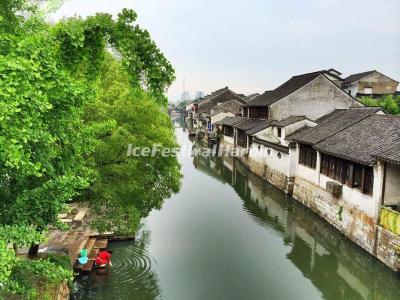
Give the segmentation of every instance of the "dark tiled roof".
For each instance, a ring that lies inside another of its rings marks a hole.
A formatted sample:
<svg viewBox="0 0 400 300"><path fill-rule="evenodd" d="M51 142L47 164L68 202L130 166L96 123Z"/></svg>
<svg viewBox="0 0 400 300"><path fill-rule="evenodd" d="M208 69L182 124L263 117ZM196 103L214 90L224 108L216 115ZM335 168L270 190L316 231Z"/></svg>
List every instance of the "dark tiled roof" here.
<svg viewBox="0 0 400 300"><path fill-rule="evenodd" d="M292 139L299 142L313 145L330 136L358 122L372 114L373 114L381 110L381 109L373 107L361 107L359 108L341 109L335 110L331 113L317 120L318 125L298 135Z"/></svg>
<svg viewBox="0 0 400 300"><path fill-rule="evenodd" d="M305 125L298 130L289 135L288 134L285 138L285 140L291 141L289 140L294 140L302 135L304 135L313 128L314 127L312 127Z"/></svg>
<svg viewBox="0 0 400 300"><path fill-rule="evenodd" d="M210 94L203 97L204 98L199 99L198 104L200 104L220 94L221 93L226 91L230 89L228 87L224 87L224 88L219 89L215 91Z"/></svg>
<svg viewBox="0 0 400 300"><path fill-rule="evenodd" d="M375 157L382 155L393 155L393 157L399 159L398 149L400 149L400 116L386 115L372 114L356 123L328 137L314 146L316 150L342 158L364 164L371 165L375 162ZM397 152L392 149L397 149Z"/></svg>
<svg viewBox="0 0 400 300"><path fill-rule="evenodd" d="M263 122L261 122L257 125L254 127L246 131L247 136L248 135L252 135L257 133L271 126L273 122L274 121L260 120Z"/></svg>
<svg viewBox="0 0 400 300"><path fill-rule="evenodd" d="M391 145L385 149L379 154L376 155L376 158L387 162L396 164L400 164L400 140L397 140Z"/></svg>
<svg viewBox="0 0 400 300"><path fill-rule="evenodd" d="M239 113L240 109L241 108L243 104L239 101L235 99L222 103L214 107L214 112L212 115L216 114L222 111L227 111L231 112L235 114Z"/></svg>
<svg viewBox="0 0 400 300"><path fill-rule="evenodd" d="M233 126L239 130L246 131L262 124L267 122L266 120L256 119L245 119L244 121L239 123Z"/></svg>
<svg viewBox="0 0 400 300"><path fill-rule="evenodd" d="M237 100L242 101L240 102L244 103L246 102L244 98L230 90L229 87L225 87L220 89L219 89L215 91L208 95L207 95L198 101L198 104L202 104L208 100L213 99L213 98L218 96L227 91L229 91L237 97Z"/></svg>
<svg viewBox="0 0 400 300"><path fill-rule="evenodd" d="M318 72L309 73L296 76L293 77L274 90L270 91L267 91L258 97L253 100L248 102L245 106L267 106L272 104L297 90L314 79L326 71L316 71Z"/></svg>
<svg viewBox="0 0 400 300"><path fill-rule="evenodd" d="M279 127L285 127L300 121L307 119L307 117L305 116L290 116L290 117L283 119L279 121L274 121L273 124L274 126Z"/></svg>
<svg viewBox="0 0 400 300"><path fill-rule="evenodd" d="M354 74L350 75L344 79L343 83L346 84L351 83L360 79L374 72L375 72L375 70L371 70L373 71L370 71L359 73Z"/></svg>
<svg viewBox="0 0 400 300"><path fill-rule="evenodd" d="M257 97L261 95L258 93L253 93L255 94L251 94L245 97L245 99L247 102L251 101Z"/></svg>
<svg viewBox="0 0 400 300"><path fill-rule="evenodd" d="M244 120L246 120L245 118L238 116L234 117L226 117L223 119L215 123L217 125L221 125L232 126Z"/></svg>

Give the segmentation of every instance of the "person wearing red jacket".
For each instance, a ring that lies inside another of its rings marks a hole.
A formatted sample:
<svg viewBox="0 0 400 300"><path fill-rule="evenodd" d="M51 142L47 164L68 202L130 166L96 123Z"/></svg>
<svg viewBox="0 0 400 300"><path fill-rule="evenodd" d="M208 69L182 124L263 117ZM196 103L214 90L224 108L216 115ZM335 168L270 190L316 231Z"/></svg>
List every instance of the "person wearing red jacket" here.
<svg viewBox="0 0 400 300"><path fill-rule="evenodd" d="M113 250L102 249L104 250L100 250L95 260L95 263L98 268L105 268L107 265L112 266L111 257L113 252L111 251Z"/></svg>

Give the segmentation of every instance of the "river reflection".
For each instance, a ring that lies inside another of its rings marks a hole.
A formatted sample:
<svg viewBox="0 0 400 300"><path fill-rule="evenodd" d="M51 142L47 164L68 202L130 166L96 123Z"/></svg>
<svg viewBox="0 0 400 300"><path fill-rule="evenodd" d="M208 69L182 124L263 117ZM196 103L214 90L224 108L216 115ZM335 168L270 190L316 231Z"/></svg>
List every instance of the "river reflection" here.
<svg viewBox="0 0 400 300"><path fill-rule="evenodd" d="M111 244L114 250L112 271L103 277L93 274L77 279L74 299L165 299L169 300L274 299L400 299L400 278L382 264L349 241L309 210L250 172L239 161L230 158L204 157L189 157L180 153L179 158L184 176L180 192L166 201L161 210L152 212L143 222L143 228L136 243L126 242ZM187 134L177 123L176 134L178 142L184 147L200 147L189 140Z"/></svg>
<svg viewBox="0 0 400 300"><path fill-rule="evenodd" d="M243 208L257 224L269 230L273 230L275 234L281 236L284 244L290 247L290 251L286 256L302 273L305 277L310 279L313 285L320 290L324 299L400 299L400 278L375 259L364 252L337 232L329 225L319 217L271 185L252 173L237 159L214 157L193 157L193 163L197 169L232 186L243 201Z"/></svg>
<svg viewBox="0 0 400 300"><path fill-rule="evenodd" d="M150 239L150 233L143 228L135 241L115 242L111 243L109 248L113 250L113 256L112 258L113 266L109 269L107 274L98 274L94 272L90 274L82 275L77 279L74 288L72 299L159 299L161 294L159 288L157 275L151 269L152 260L149 255L147 250Z"/></svg>

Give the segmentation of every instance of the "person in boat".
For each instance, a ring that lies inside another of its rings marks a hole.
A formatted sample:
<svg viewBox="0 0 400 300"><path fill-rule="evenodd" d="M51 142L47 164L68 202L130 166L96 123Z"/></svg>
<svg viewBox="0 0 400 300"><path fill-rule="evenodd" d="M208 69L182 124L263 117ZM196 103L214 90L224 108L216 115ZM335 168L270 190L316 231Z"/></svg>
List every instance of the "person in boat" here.
<svg viewBox="0 0 400 300"><path fill-rule="evenodd" d="M103 249L98 253L98 254L95 260L95 263L96 267L101 268L105 268L107 265L112 266L111 257L113 252L111 251L113 250Z"/></svg>

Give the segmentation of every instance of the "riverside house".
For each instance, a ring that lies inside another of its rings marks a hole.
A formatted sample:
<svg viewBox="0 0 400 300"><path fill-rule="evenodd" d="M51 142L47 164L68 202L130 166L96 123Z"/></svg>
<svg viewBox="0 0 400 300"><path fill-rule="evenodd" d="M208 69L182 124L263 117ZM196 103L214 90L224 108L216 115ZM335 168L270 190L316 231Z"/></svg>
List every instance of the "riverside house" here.
<svg viewBox="0 0 400 300"><path fill-rule="evenodd" d="M267 92L244 105L244 117L226 117L216 123L222 132L221 146L226 147L238 147L248 150L240 159L255 174L265 179L313 210L354 242L395 270L400 270L400 240L400 220L397 227L389 228L393 221L383 224L379 222L382 210L390 216L400 210L400 117L386 115L381 108L365 107L352 96L341 89L339 78L332 76L327 70L295 76L272 92ZM394 217L389 220L398 220Z"/></svg>
<svg viewBox="0 0 400 300"><path fill-rule="evenodd" d="M329 71L320 71L294 76L273 91L267 91L244 105L244 117L251 118L277 120L281 120L293 116L303 115L313 120L325 115L335 109L364 106L353 97L340 88L339 83L341 79L337 74Z"/></svg>
<svg viewBox="0 0 400 300"><path fill-rule="evenodd" d="M362 103L341 89L341 80L337 71L331 69L327 71L320 71L294 76L283 84L274 90L268 91L248 102L243 107L245 118L232 120L226 117L217 124L223 126L223 140L228 140L225 146L230 145L247 149L248 156L242 158L253 172L274 184L290 195L293 190L293 183L295 163L295 157L289 152L290 144L286 138L305 126L313 126L317 124L315 120L335 109L345 109L351 107L363 107Z"/></svg>
<svg viewBox="0 0 400 300"><path fill-rule="evenodd" d="M219 121L225 118L225 117L229 117L242 116L243 112L243 102L235 99L222 103L217 103L217 105L212 108L210 112L210 121L208 127L209 131L212 132L214 131L214 124Z"/></svg>
<svg viewBox="0 0 400 300"><path fill-rule="evenodd" d="M358 97L365 96L380 97L386 95L393 95L397 92L398 82L379 72L375 70L369 71L350 75L344 79L342 83L342 87L345 91L354 96Z"/></svg>
<svg viewBox="0 0 400 300"><path fill-rule="evenodd" d="M245 99L231 90L227 87L226 87L213 92L211 94L206 96L198 102L198 115L196 116L198 119L197 123L200 124L204 128L209 128L211 121L211 115L216 107L225 103L229 102L234 111L236 104L231 100L235 100L243 105L246 103Z"/></svg>
<svg viewBox="0 0 400 300"><path fill-rule="evenodd" d="M400 270L400 258L396 249L400 246L400 238L379 225L379 219L382 207L387 207L391 210L398 211L400 207L400 117L384 114L379 108L357 108L346 110L336 110L322 119L317 126L304 129L291 138L296 144L298 161L294 184L293 197L316 212L339 230L351 240L378 258L394 270Z"/></svg>

